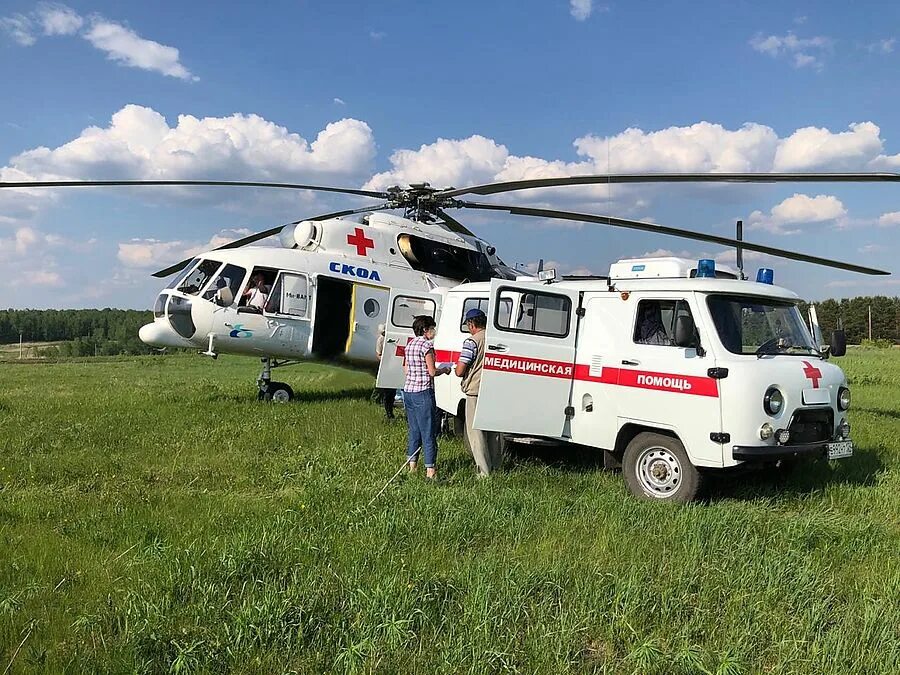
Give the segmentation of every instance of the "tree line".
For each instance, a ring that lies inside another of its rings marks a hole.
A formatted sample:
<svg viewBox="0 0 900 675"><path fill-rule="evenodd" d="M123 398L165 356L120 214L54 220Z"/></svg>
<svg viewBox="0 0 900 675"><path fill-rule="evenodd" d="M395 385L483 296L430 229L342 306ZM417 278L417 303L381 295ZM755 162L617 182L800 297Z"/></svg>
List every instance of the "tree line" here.
<svg viewBox="0 0 900 675"><path fill-rule="evenodd" d="M875 341L888 341L894 344L900 343L900 297L876 296L865 296L847 299L831 299L814 303L825 343L834 329L841 328L845 331L848 344L860 344L869 338L869 312L871 308L871 339ZM807 303L801 303L801 310L805 320L807 317Z"/></svg>
<svg viewBox="0 0 900 675"><path fill-rule="evenodd" d="M52 310L14 309L0 310L0 344L18 343L20 338L25 342L59 342L58 347L39 348L40 355L79 356L127 354L147 354L153 349L139 340L138 333L140 327L153 320L152 311L107 309Z"/></svg>
<svg viewBox="0 0 900 675"><path fill-rule="evenodd" d="M50 310L0 310L0 345L17 343L21 335L24 342L60 342L56 353L62 356L77 356L148 353L153 349L139 340L138 331L141 326L154 320L150 310L107 309ZM846 299L831 299L815 303L821 328L826 342L834 329L841 327L845 330L848 344L859 344L869 337L869 311L871 307L872 339L900 343L900 297L868 296ZM807 303L801 303L804 320L807 315Z"/></svg>

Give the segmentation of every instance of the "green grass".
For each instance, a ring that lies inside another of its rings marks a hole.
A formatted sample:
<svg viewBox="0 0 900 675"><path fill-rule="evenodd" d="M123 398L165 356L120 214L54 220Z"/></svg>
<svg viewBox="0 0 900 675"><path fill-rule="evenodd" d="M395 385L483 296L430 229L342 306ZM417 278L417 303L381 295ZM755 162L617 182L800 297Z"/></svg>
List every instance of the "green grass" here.
<svg viewBox="0 0 900 675"><path fill-rule="evenodd" d="M277 372L297 389L302 402L281 406L255 403L256 362L251 359L206 360L180 356L0 366L0 669L12 662L11 672L217 672L878 673L900 671L900 352L853 352L839 361L853 382L855 458L836 464L806 466L788 476L744 476L716 482L699 505L675 507L638 501L627 493L619 475L600 471L592 454L569 449L517 454L507 473L479 482L460 441L441 439L439 485L403 475L371 507L368 503L404 460L405 426L382 423L379 408L367 402L372 376L313 364Z"/></svg>

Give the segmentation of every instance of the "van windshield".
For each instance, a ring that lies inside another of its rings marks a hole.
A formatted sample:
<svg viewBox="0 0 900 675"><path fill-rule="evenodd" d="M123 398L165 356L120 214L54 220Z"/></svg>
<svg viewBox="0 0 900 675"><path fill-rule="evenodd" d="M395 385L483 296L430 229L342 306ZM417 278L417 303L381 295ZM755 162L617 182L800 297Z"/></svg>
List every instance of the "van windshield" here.
<svg viewBox="0 0 900 675"><path fill-rule="evenodd" d="M732 353L754 355L779 354L818 355L818 351L796 305L791 302L751 296L709 295L707 301L712 318L722 344Z"/></svg>

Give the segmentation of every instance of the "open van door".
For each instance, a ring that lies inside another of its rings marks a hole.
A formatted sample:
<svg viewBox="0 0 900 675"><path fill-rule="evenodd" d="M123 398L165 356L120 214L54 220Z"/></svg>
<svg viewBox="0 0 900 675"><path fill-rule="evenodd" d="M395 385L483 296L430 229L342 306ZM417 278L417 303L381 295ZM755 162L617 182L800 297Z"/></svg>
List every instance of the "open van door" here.
<svg viewBox="0 0 900 675"><path fill-rule="evenodd" d="M438 320L440 308L440 297L417 291L409 291L394 289L390 294L388 314L385 333L385 343L376 381L377 388L401 389L405 383L405 376L402 366L406 345L414 336L412 328L413 319L420 315L429 315Z"/></svg>
<svg viewBox="0 0 900 675"><path fill-rule="evenodd" d="M575 348L579 322L578 310L581 292L532 281L520 282L495 279L491 283L491 292L485 342L485 355L474 426L483 430L523 435L562 438L570 435L568 421L571 416L570 402L575 366Z"/></svg>

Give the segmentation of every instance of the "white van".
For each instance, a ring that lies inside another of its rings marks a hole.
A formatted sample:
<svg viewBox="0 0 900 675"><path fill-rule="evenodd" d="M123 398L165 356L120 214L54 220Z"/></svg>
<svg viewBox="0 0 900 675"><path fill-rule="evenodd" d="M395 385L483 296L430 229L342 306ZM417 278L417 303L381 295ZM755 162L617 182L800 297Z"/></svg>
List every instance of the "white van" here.
<svg viewBox="0 0 900 675"><path fill-rule="evenodd" d="M696 496L704 470L730 468L747 461L773 462L800 457L836 459L853 455L847 414L851 399L843 371L827 360L828 350L816 345L799 312L797 294L768 282L772 272L766 270L759 282L740 280L734 272L678 258L624 260L612 265L608 278L541 281L533 277L462 285L425 294L394 291L387 340L396 349L386 350L377 385L402 387L402 354L414 315L427 313L437 317L436 361L455 362L466 332L461 319L470 308L479 307L488 315L485 359L474 427L503 434L576 443L602 449L607 467L621 467L630 490L640 496L687 502ZM436 379L436 400L441 409L461 420L465 408L457 377ZM843 345L834 345L836 355L843 353Z"/></svg>

